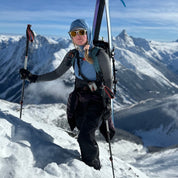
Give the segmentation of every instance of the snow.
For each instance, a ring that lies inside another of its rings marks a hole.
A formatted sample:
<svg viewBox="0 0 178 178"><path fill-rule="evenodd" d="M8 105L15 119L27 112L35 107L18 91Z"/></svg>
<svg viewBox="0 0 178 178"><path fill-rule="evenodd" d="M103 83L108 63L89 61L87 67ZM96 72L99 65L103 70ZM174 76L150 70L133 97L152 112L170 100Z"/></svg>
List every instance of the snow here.
<svg viewBox="0 0 178 178"><path fill-rule="evenodd" d="M152 60L155 61L155 57L161 60L168 65L172 64L173 68L176 70L178 65L177 60L178 58L176 57L178 48L178 43L176 42L159 42L153 41L149 42L144 39L138 38L130 37L124 29L117 37L113 39L113 41L115 48L115 58L118 59L121 64L127 68L132 70L135 71L140 78L144 75L151 77L161 85L164 86L173 86L177 88L178 88L178 85L168 80L164 73L163 73L156 68L154 67L156 66L149 62ZM159 61L156 59L156 63L157 62ZM144 59L146 58L147 60Z"/></svg>
<svg viewBox="0 0 178 178"><path fill-rule="evenodd" d="M132 69L136 70L136 73L137 71L139 76L139 73L146 75L147 75L154 78L158 80L158 82L163 83L167 84L166 83L168 82L166 78L165 78L163 74L150 65L144 58L139 56L139 55L134 53L127 50L123 50L122 52L125 57L123 61L121 61L122 63L123 64ZM162 80L163 79L165 80Z"/></svg>
<svg viewBox="0 0 178 178"><path fill-rule="evenodd" d="M0 35L0 44L2 42L6 42L11 41L12 42L19 41L22 36L20 35Z"/></svg>
<svg viewBox="0 0 178 178"><path fill-rule="evenodd" d="M177 42L163 42L151 41L150 45L151 45L152 48L157 50L160 51L164 51L168 53L172 53L177 52L178 48L178 46Z"/></svg>
<svg viewBox="0 0 178 178"><path fill-rule="evenodd" d="M100 151L100 156L102 167L100 171L98 171L84 164L80 159L80 150L76 138L69 135L68 125L67 125L65 112L66 108L66 104L50 104L28 105L24 105L22 120L19 119L19 104L8 102L0 99L0 160L0 177L5 178L55 178L55 177L62 178L92 178L94 177L99 178L112 177L111 163L109 160L108 144L104 141L98 140ZM148 153L147 148L142 145L124 140L120 140L112 143L113 160L116 178L130 178L138 177L142 178L153 177L158 177L162 178L171 177L178 177L177 171L178 167L177 163L178 159L178 148L174 148L159 152L153 153Z"/></svg>

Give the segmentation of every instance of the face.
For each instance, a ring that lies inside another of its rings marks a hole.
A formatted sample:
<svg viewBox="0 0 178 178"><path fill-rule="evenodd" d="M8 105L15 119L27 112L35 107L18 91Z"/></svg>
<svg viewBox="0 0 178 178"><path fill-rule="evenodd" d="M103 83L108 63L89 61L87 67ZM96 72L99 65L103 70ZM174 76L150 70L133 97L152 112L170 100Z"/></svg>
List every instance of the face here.
<svg viewBox="0 0 178 178"><path fill-rule="evenodd" d="M75 44L79 46L82 46L86 44L87 42L87 34L82 35L81 36L78 32L75 37L72 37L72 39L74 43Z"/></svg>

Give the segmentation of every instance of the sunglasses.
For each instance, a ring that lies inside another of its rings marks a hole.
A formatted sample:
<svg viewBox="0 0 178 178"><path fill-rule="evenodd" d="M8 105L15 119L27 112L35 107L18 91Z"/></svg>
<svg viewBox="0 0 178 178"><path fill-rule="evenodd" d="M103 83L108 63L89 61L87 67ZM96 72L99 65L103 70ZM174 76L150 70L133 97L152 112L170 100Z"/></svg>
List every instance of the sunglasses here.
<svg viewBox="0 0 178 178"><path fill-rule="evenodd" d="M74 37L78 34L82 36L86 34L88 32L84 29L78 29L80 30L70 31L69 33L71 37Z"/></svg>

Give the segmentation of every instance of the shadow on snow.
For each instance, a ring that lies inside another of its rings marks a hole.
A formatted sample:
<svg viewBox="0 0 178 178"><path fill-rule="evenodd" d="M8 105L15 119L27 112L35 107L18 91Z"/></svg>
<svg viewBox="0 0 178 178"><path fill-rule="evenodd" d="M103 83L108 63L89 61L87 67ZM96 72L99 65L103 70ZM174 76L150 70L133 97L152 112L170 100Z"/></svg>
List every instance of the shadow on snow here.
<svg viewBox="0 0 178 178"><path fill-rule="evenodd" d="M11 123L13 126L12 133L12 137L11 141L18 143L24 146L28 146L19 142L23 140L24 140L29 142L30 144L29 148L30 148L34 157L36 167L43 168L49 164L50 163L54 162L58 164L66 163L67 162L71 159L77 159L79 158L79 154L77 150L75 150L65 149L60 146L53 143L53 138L42 130L41 129L37 129L30 124L23 121L16 117L9 114L5 114L1 112L0 113L0 119L4 119Z"/></svg>

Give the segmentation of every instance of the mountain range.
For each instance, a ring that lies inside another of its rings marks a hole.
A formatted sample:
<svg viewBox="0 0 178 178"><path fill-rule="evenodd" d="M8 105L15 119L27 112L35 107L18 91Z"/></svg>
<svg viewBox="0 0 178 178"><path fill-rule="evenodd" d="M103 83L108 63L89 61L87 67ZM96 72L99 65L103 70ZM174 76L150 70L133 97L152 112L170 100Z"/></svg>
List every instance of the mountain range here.
<svg viewBox="0 0 178 178"><path fill-rule="evenodd" d="M115 54L117 74L118 83L117 86L117 97L116 102L119 102L119 104L134 103L151 98L166 96L177 93L178 89L178 43L176 42L165 43L161 42L148 41L144 39L131 37L123 30L117 37L113 38L113 42L115 50ZM26 39L22 36L8 36L0 35L0 63L1 61L0 69L1 73L0 78L0 98L3 99L14 102L19 102L21 90L21 81L19 77L19 69L23 67ZM30 46L28 68L32 73L39 74L48 72L54 69L59 65L67 51L73 48L71 41L67 39L52 39L37 35L34 42ZM61 80L65 87L68 83L71 86L74 78L68 74L63 76ZM49 93L42 100L42 102L54 102L55 98L51 96L51 100L49 100ZM40 93L45 93L44 89L41 89ZM27 102L37 102L35 99ZM56 102L60 102L58 97ZM46 84L42 84L41 88Z"/></svg>

